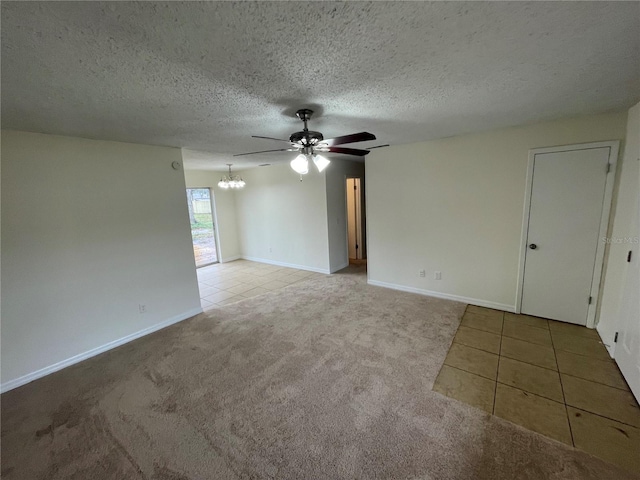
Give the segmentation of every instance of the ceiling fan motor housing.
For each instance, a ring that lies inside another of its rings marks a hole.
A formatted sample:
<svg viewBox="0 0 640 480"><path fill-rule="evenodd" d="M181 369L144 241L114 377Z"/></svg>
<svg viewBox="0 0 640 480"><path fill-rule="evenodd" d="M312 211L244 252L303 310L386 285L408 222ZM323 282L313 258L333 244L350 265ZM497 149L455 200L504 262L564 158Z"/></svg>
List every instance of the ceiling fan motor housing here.
<svg viewBox="0 0 640 480"><path fill-rule="evenodd" d="M296 132L291 135L289 139L290 142L293 143L305 145L315 145L322 141L324 138L320 132L314 131L305 130L305 131Z"/></svg>

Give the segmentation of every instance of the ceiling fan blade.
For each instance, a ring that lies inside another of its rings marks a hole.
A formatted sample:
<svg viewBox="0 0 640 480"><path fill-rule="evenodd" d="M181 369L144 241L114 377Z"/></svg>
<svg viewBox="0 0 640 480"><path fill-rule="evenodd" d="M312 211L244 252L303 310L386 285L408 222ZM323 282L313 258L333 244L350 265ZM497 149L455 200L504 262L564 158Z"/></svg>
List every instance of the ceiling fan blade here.
<svg viewBox="0 0 640 480"><path fill-rule="evenodd" d="M380 145L371 147L367 147L369 150L373 149L387 147L391 145L389 144L382 144L384 145Z"/></svg>
<svg viewBox="0 0 640 480"><path fill-rule="evenodd" d="M353 134L337 137L330 139L324 139L320 144L330 146L359 142L371 140L376 140L376 136L368 132L362 132Z"/></svg>
<svg viewBox="0 0 640 480"><path fill-rule="evenodd" d="M336 147L328 147L326 151L333 153L348 154L348 155L363 156L367 155L369 152L368 150L354 149L350 148Z"/></svg>
<svg viewBox="0 0 640 480"><path fill-rule="evenodd" d="M273 152L292 151L296 151L296 149L276 149L274 150L269 150L253 152L237 154L233 155L235 157L240 156L257 154L264 153Z"/></svg>
<svg viewBox="0 0 640 480"><path fill-rule="evenodd" d="M280 141L289 142L289 140L275 138L271 137L261 136L252 136L252 138L267 139L271 140Z"/></svg>

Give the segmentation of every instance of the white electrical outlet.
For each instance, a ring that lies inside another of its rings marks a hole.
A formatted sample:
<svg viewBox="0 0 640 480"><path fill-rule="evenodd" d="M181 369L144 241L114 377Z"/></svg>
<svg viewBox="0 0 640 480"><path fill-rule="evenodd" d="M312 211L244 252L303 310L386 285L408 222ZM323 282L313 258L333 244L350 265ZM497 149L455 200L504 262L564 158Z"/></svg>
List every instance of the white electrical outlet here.
<svg viewBox="0 0 640 480"><path fill-rule="evenodd" d="M143 304L139 304L139 313L142 314L146 313L146 305Z"/></svg>
<svg viewBox="0 0 640 480"><path fill-rule="evenodd" d="M269 253L272 253L272 249L273 248L269 247Z"/></svg>
<svg viewBox="0 0 640 480"><path fill-rule="evenodd" d="M435 270L434 275L435 280L441 280L442 278L442 273L440 271L436 271Z"/></svg>
<svg viewBox="0 0 640 480"><path fill-rule="evenodd" d="M419 272L419 276L421 277L425 277L426 274L425 270L420 270Z"/></svg>

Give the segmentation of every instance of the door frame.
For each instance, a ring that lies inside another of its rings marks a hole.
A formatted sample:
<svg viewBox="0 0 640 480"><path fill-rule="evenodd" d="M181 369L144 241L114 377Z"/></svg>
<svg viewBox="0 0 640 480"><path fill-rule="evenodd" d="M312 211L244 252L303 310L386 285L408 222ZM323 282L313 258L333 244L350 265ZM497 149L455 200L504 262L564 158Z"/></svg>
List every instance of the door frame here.
<svg viewBox="0 0 640 480"><path fill-rule="evenodd" d="M356 228L356 241L358 244L358 248L356 252L356 258L359 253L362 258L363 256L363 246L364 242L363 239L364 235L363 222L363 216L366 217L363 213L362 205L363 201L362 186L363 181L361 176L345 175L345 208L346 232L347 236L346 240L347 248L347 260L350 261L349 250L349 221L348 198L349 193L347 188L348 180L358 180L357 197L357 202L354 198L354 208L360 207L356 212L357 219Z"/></svg>
<svg viewBox="0 0 640 480"><path fill-rule="evenodd" d="M209 190L210 194L211 211L213 226L217 261L210 264L204 265L201 267L196 267L196 269L205 267L210 265L214 265L218 263L222 263L220 253L220 245L218 224L217 215L217 211L215 205L214 188L209 186L203 186L201 187L186 187L186 189L205 189Z"/></svg>
<svg viewBox="0 0 640 480"><path fill-rule="evenodd" d="M600 148L609 148L609 170L606 178L604 199L599 229L597 246L590 295L595 300L588 307L586 327L595 328L596 315L600 301L600 294L606 243L600 240L607 235L609 228L609 221L612 205L614 187L616 176L619 147L620 141L615 141L607 141L530 149L528 155L528 162L526 180L521 239L515 309L515 313L521 313L521 308L523 291L525 262L527 250L527 241L529 230L529 221L535 161L535 156L540 154Z"/></svg>

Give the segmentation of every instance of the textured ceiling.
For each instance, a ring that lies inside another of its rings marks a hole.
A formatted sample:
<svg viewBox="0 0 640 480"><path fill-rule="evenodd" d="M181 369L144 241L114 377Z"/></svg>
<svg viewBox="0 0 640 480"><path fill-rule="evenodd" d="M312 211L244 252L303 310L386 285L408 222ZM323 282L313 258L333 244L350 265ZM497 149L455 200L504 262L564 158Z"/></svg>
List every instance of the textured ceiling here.
<svg viewBox="0 0 640 480"><path fill-rule="evenodd" d="M626 108L640 100L640 2L587 2L344 2L2 2L2 127L24 130L185 148L186 167L219 168L231 160L237 168L289 160L292 154L270 154L230 159L234 153L281 147L277 142L249 138L251 134L286 138L302 124L292 115L299 107L312 106L318 112L309 126L329 137L361 131L376 133L380 141L352 146L406 143L568 116Z"/></svg>

